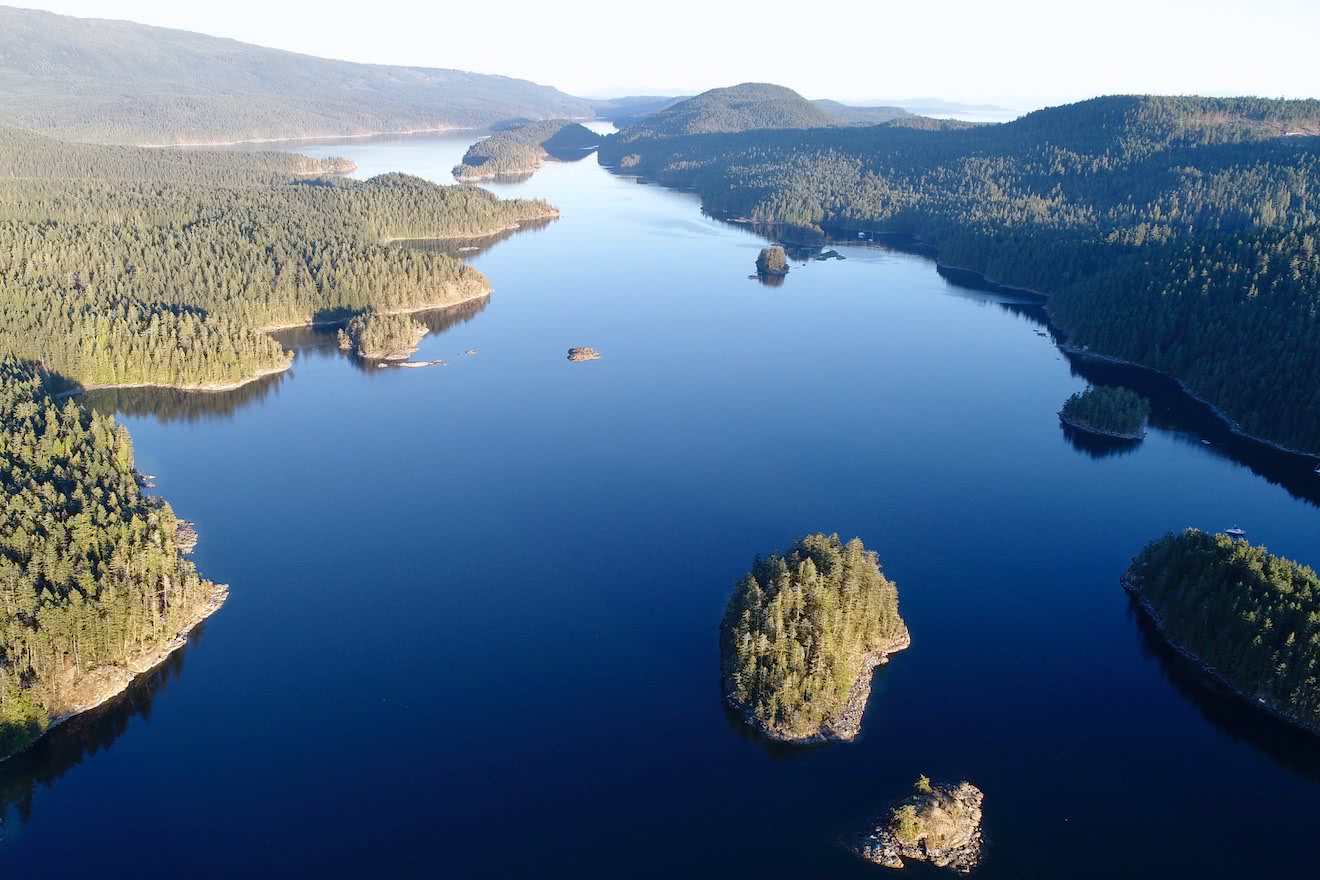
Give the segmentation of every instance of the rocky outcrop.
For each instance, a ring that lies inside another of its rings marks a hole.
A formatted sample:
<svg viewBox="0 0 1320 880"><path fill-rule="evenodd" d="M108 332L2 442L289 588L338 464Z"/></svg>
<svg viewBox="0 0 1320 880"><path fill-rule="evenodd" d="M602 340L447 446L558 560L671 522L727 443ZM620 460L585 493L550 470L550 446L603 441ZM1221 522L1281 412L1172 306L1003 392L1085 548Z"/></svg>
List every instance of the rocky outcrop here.
<svg viewBox="0 0 1320 880"><path fill-rule="evenodd" d="M870 830L862 834L854 846L855 852L864 859L892 868L903 868L905 859L926 862L968 874L980 861L983 841L981 828L983 793L966 780L954 786L932 785L924 776L918 781L913 795L896 806Z"/></svg>
<svg viewBox="0 0 1320 880"><path fill-rule="evenodd" d="M786 252L782 246L771 246L762 249L756 261L756 267L759 275L778 276L786 275L789 271Z"/></svg>
<svg viewBox="0 0 1320 880"><path fill-rule="evenodd" d="M194 550L198 541L198 535L194 523L184 520L176 521L175 544L180 553L189 554Z"/></svg>
<svg viewBox="0 0 1320 880"><path fill-rule="evenodd" d="M602 356L593 348L584 346L571 348L568 351L567 359L571 362L580 362L598 359Z"/></svg>

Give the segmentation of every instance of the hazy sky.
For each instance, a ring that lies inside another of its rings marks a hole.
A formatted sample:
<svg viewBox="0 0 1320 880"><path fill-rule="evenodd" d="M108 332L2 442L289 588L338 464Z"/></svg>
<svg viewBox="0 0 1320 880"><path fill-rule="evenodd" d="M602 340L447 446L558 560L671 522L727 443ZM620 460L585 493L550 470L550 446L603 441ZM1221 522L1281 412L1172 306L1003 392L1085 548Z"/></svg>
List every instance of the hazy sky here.
<svg viewBox="0 0 1320 880"><path fill-rule="evenodd" d="M577 94L690 92L745 81L770 81L790 86L807 96L853 100L934 96L1024 108L1108 93L1148 92L1320 97L1320 0L1110 0L1101 4L1061 0L933 0L887 4L873 0L831 4L670 0L658 3L585 0L569 3L498 0L461 2L230 0L185 3L178 0L17 0L16 4L81 16L119 18L225 36L273 47L350 60L456 68L532 79Z"/></svg>

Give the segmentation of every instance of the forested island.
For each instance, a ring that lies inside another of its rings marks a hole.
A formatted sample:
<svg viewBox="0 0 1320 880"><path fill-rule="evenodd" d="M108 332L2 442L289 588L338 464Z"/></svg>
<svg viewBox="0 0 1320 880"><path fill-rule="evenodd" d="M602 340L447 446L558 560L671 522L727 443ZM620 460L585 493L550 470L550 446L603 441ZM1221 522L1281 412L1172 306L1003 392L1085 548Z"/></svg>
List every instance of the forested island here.
<svg viewBox="0 0 1320 880"><path fill-rule="evenodd" d="M487 295L491 285L480 272L443 253L388 245L398 238L471 237L558 213L544 201L500 200L484 190L460 186L442 187L408 175L386 174L367 181L289 176L315 160L278 154L162 150L66 144L26 132L0 129L0 351L36 361L68 381L86 386L155 385L200 389L224 389L287 367L291 358L265 329L345 320L371 307L384 314L440 308Z"/></svg>
<svg viewBox="0 0 1320 880"><path fill-rule="evenodd" d="M719 216L848 236L883 234L937 253L941 262L1049 295L1047 310L1075 348L1145 365L1177 378L1194 395L1214 405L1242 432L1294 449L1320 452L1320 205L1314 197L1320 172L1320 101L1115 95L1038 111L1007 124L966 126L911 116L863 127L822 123L820 108L784 90L754 84L708 92L635 121L600 145L600 160L614 168L700 193L705 209Z"/></svg>
<svg viewBox="0 0 1320 880"><path fill-rule="evenodd" d="M1061 421L1074 428L1105 436L1123 439L1142 439L1145 435L1145 430L1150 413L1150 402L1143 396L1126 388L1106 386L1096 386L1073 394L1065 402L1059 414Z"/></svg>
<svg viewBox="0 0 1320 880"><path fill-rule="evenodd" d="M566 120L548 120L523 124L493 134L476 142L466 151L460 164L454 167L452 173L457 180L465 182L529 175L539 168L547 158L580 158L599 143L602 137L578 123Z"/></svg>
<svg viewBox="0 0 1320 880"><path fill-rule="evenodd" d="M751 725L771 739L794 742L853 739L859 732L874 668L911 643L909 633L899 613L896 586L882 574L877 556L855 538L845 544L835 535L815 534L799 539L788 552L757 560L730 599L721 623L721 665L725 699Z"/></svg>
<svg viewBox="0 0 1320 880"><path fill-rule="evenodd" d="M338 333L339 347L345 350L351 350L362 359L393 361L407 359L416 349L419 343L428 333L427 327L409 314L383 314L369 308L365 313L354 316Z"/></svg>
<svg viewBox="0 0 1320 880"><path fill-rule="evenodd" d="M126 430L110 418L91 414L73 399L57 401L39 369L7 356L0 358L0 475L3 486L3 517L0 521L0 759L23 749L55 723L108 699L178 646L188 631L222 604L226 589L200 577L182 551L195 536L181 527L167 503L143 494L134 466L132 445Z"/></svg>
<svg viewBox="0 0 1320 880"><path fill-rule="evenodd" d="M983 792L967 781L954 785L936 785L923 775L916 781L912 795L896 806L859 840L853 849L863 858L890 868L904 868L904 859L927 862L968 874L980 861L982 842L981 832Z"/></svg>
<svg viewBox="0 0 1320 880"><path fill-rule="evenodd" d="M1120 580L1171 646L1243 699L1315 734L1320 732L1320 577L1312 568L1268 553L1266 548L1227 536L1190 529L1180 533L1171 533L1146 545Z"/></svg>

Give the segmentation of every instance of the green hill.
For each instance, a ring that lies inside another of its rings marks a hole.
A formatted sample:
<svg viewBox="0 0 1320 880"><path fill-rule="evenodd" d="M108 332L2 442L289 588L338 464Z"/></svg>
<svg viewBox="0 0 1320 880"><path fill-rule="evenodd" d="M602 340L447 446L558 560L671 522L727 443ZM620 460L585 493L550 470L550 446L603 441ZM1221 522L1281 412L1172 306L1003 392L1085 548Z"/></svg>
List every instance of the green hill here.
<svg viewBox="0 0 1320 880"><path fill-rule="evenodd" d="M477 141L466 152L461 163L453 168L452 174L460 181L472 181L511 175L526 175L535 171L547 157L570 160L582 158L604 138L579 124L566 120L547 120L517 125Z"/></svg>
<svg viewBox="0 0 1320 880"><path fill-rule="evenodd" d="M757 83L744 83L733 87L714 89L685 100L638 120L621 131L617 137L622 143L695 134L739 132L760 129L792 129L826 127L839 124L839 120L793 91L781 86Z"/></svg>
<svg viewBox="0 0 1320 880"><path fill-rule="evenodd" d="M324 59L183 31L124 22L67 17L40 11L0 7L0 124L58 133L65 139L118 143L179 143L342 134L460 126L486 126L509 118L590 117L590 103L527 81L452 70L353 63Z"/></svg>

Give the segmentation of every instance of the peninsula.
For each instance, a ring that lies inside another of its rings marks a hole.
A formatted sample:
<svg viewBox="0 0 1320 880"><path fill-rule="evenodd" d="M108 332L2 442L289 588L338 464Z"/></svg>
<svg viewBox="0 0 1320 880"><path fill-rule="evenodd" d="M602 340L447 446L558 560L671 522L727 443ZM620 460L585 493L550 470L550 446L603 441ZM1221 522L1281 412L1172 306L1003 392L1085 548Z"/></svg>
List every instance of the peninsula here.
<svg viewBox="0 0 1320 880"><path fill-rule="evenodd" d="M1320 578L1314 569L1269 553L1265 548L1223 534L1213 535L1193 528L1180 533L1171 533L1146 545L1120 580L1166 641L1177 651L1240 698L1298 727L1320 735L1320 684L1313 673L1320 661Z"/></svg>
<svg viewBox="0 0 1320 880"><path fill-rule="evenodd" d="M899 613L896 586L882 574L877 557L855 538L845 544L835 535L815 534L799 539L787 553L758 560L738 585L726 608L721 627L721 661L725 700L752 726L770 739L800 743L854 739L859 732L874 668L911 643L909 633Z"/></svg>
<svg viewBox="0 0 1320 880"><path fill-rule="evenodd" d="M1136 440L1144 438L1150 411L1149 401L1143 396L1135 392L1121 387L1096 386L1074 394L1068 398L1058 415L1062 422L1074 428L1099 435L1121 439Z"/></svg>

